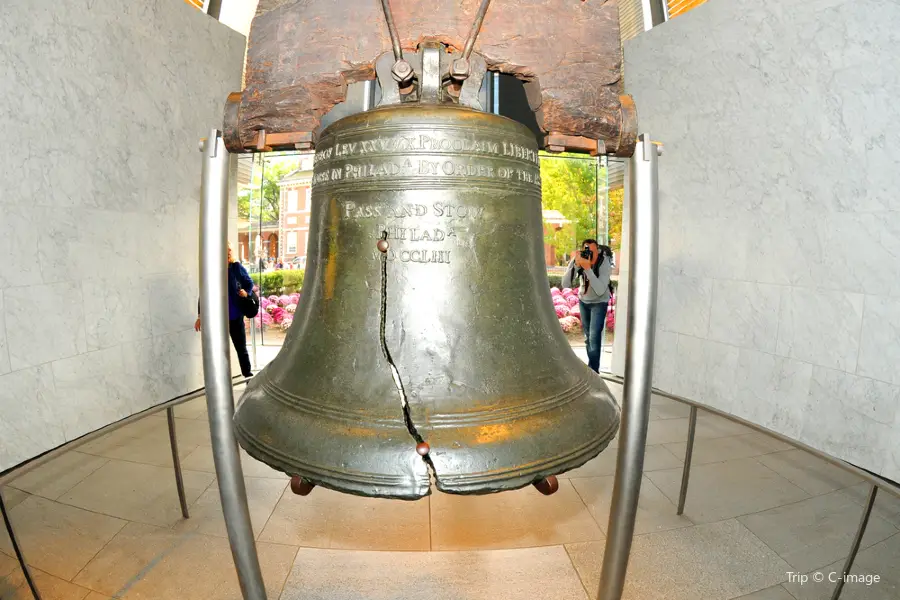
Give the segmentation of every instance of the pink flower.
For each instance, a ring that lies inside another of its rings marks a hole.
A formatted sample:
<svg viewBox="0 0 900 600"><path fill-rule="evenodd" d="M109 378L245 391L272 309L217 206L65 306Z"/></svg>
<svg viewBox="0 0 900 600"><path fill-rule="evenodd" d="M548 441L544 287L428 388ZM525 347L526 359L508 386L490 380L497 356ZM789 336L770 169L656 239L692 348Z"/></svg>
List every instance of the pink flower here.
<svg viewBox="0 0 900 600"><path fill-rule="evenodd" d="M569 333L575 332L579 330L581 326L580 322L577 318L570 316L566 316L566 317L559 319L560 325L564 332Z"/></svg>
<svg viewBox="0 0 900 600"><path fill-rule="evenodd" d="M560 289L556 287L552 287L550 290L551 296L557 296L561 295L561 293Z"/></svg>
<svg viewBox="0 0 900 600"><path fill-rule="evenodd" d="M570 308L579 305L579 300L576 296L571 296L567 298L567 304Z"/></svg>
<svg viewBox="0 0 900 600"><path fill-rule="evenodd" d="M564 305L555 305L555 312L557 317L560 318L566 317L569 313L568 308Z"/></svg>

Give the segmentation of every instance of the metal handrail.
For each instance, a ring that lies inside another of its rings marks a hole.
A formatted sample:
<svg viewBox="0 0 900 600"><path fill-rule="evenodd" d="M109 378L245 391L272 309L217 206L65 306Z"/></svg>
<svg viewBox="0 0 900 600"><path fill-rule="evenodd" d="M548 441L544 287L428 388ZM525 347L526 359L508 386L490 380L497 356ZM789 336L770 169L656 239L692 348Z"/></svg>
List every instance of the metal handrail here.
<svg viewBox="0 0 900 600"><path fill-rule="evenodd" d="M655 388L651 388L653 394L670 399L701 409L769 436L815 456L857 476L878 487L900 498L900 485L839 459L799 441L729 413L702 403ZM624 384L624 378L620 376L601 372L599 376L604 379L621 385Z"/></svg>
<svg viewBox="0 0 900 600"><path fill-rule="evenodd" d="M203 387L141 411L63 444L25 462L10 468L0 473L0 487L4 486L21 476L51 461L65 453L99 438L105 435L158 412L174 408L176 406L206 395L206 388ZM243 378L234 379L233 387L247 383L249 378Z"/></svg>

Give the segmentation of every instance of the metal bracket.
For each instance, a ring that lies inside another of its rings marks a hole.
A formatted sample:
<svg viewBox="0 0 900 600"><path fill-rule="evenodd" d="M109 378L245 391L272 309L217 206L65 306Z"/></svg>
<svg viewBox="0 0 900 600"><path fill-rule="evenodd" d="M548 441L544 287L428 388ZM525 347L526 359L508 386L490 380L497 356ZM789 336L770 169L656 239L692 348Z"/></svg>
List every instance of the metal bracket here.
<svg viewBox="0 0 900 600"><path fill-rule="evenodd" d="M483 81L487 72L487 64L483 57L478 54L472 53L469 59L469 74L463 83L459 99L460 105L466 106L481 111L485 110L480 98L480 93Z"/></svg>
<svg viewBox="0 0 900 600"><path fill-rule="evenodd" d="M419 75L419 102L433 104L441 103L443 98L442 79L442 48L439 44L431 43L425 43L420 50L421 62L421 71Z"/></svg>

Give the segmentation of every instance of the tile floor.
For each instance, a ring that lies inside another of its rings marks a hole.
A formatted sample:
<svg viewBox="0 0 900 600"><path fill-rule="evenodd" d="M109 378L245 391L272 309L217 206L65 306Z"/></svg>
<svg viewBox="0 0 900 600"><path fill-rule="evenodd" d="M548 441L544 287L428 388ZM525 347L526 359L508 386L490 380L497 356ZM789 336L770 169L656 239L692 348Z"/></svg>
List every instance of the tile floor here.
<svg viewBox="0 0 900 600"><path fill-rule="evenodd" d="M615 448L586 465L560 478L560 492L547 498L530 489L482 497L458 497L439 493L417 502L374 500L317 489L305 499L291 494L286 477L243 455L251 517L270 600L592 600L597 594L615 465ZM852 475L770 438L709 414L699 418L690 491L684 517L675 515L687 429L687 407L670 400L654 397L635 538L625 594L625 600L827 600L833 583L813 581L815 573L839 571L866 499L867 486ZM182 519L175 490L164 415L154 415L68 453L13 481L2 491L18 535L44 600L240 600L240 594L224 527L210 447L204 399L175 409L191 519ZM879 576L878 583L847 583L844 600L900 599L900 499L881 493L853 574ZM0 600L25 600L31 598L4 534L0 534Z"/></svg>

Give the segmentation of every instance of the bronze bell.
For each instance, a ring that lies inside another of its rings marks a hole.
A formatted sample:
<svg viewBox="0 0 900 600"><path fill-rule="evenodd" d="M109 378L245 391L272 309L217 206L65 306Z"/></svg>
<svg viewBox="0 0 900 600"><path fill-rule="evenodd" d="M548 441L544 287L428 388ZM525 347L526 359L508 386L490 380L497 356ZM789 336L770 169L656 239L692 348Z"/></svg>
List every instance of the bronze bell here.
<svg viewBox="0 0 900 600"><path fill-rule="evenodd" d="M334 122L321 134L316 149L307 267L303 297L280 355L250 382L235 416L237 438L251 456L306 482L365 496L414 499L430 494L432 476L437 489L448 493L475 494L515 489L577 467L599 454L616 434L620 412L606 385L573 354L555 316L544 265L539 158L534 136L525 126L506 118L457 105L405 103L359 113Z"/></svg>

